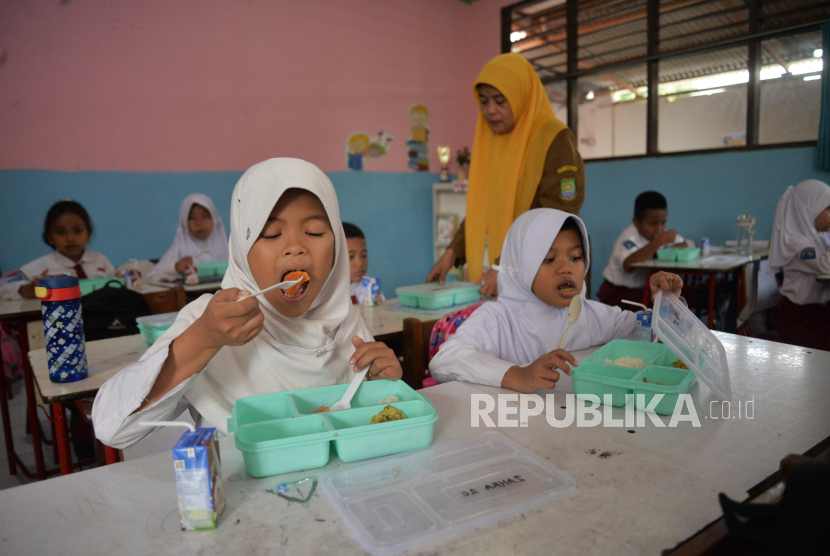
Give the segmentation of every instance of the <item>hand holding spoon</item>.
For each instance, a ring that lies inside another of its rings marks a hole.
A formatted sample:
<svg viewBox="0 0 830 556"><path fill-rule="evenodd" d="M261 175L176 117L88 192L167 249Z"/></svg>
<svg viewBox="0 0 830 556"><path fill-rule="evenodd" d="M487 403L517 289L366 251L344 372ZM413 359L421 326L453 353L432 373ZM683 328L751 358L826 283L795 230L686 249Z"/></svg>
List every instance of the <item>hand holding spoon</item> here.
<svg viewBox="0 0 830 556"><path fill-rule="evenodd" d="M237 302L250 297L255 297L272 290L278 288L285 290L290 288L306 280L306 277L302 277L296 280L284 281L269 287L253 293L247 296L239 298Z"/></svg>

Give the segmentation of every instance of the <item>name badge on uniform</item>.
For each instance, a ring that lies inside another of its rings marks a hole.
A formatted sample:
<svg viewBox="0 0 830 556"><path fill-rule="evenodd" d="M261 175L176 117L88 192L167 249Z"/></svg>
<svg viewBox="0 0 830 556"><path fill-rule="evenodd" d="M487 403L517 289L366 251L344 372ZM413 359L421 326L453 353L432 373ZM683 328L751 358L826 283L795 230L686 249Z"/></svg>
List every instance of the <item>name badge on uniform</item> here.
<svg viewBox="0 0 830 556"><path fill-rule="evenodd" d="M567 201L573 201L576 197L577 192L576 189L576 182L575 178L565 178L560 181L560 199Z"/></svg>
<svg viewBox="0 0 830 556"><path fill-rule="evenodd" d="M810 247L802 250L800 257L803 260L812 260L816 259L816 253L815 248Z"/></svg>
<svg viewBox="0 0 830 556"><path fill-rule="evenodd" d="M623 243L623 247L628 250L635 248L637 246L630 240Z"/></svg>

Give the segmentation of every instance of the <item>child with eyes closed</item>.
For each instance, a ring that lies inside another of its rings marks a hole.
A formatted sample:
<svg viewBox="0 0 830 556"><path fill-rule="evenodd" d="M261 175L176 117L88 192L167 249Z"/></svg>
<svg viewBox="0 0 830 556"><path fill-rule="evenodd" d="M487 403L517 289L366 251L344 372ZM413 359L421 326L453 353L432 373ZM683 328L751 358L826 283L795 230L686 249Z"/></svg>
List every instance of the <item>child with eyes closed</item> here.
<svg viewBox="0 0 830 556"><path fill-rule="evenodd" d="M633 338L636 324L635 313L585 299L581 316L565 336L562 350L556 348L567 325L568 308L573 298L581 294L590 259L586 238L588 233L581 219L561 211L541 208L528 211L517 218L507 233L502 251L498 285L498 301L483 304L463 323L454 336L443 344L429 365L432 377L439 382L458 380L508 388L526 393L554 388L562 372L571 375L571 366L578 366L570 352L604 344L614 339ZM652 295L656 295L658 289L680 296L683 281L675 274L658 272L649 279Z"/></svg>
<svg viewBox="0 0 830 556"><path fill-rule="evenodd" d="M224 289L213 295L205 295L185 307L172 327L137 362L118 373L100 388L92 410L97 438L115 448L128 447L151 431L139 425L138 421L173 419L188 407L198 426L213 426L225 433L234 402L244 396L351 382L354 372L371 365L366 379L399 379L403 374L395 352L373 338L349 296L349 259L335 191L328 177L314 165L300 160L283 158L264 161L247 170L235 187L232 199L229 267L222 284ZM278 288L257 297L245 298L249 294L282 281L292 271L306 272L309 279L292 295Z"/></svg>

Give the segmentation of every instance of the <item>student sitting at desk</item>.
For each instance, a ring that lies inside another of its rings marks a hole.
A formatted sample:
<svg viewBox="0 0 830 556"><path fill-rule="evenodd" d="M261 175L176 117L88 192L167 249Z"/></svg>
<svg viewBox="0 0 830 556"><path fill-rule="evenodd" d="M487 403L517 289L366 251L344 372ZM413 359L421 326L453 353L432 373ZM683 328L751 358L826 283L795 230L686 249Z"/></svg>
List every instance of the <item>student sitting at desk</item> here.
<svg viewBox="0 0 830 556"><path fill-rule="evenodd" d="M605 304L624 308L630 306L623 304L622 299L641 303L649 270L632 268L630 264L645 261L653 257L658 250L675 245L684 244L684 239L673 229L666 230L667 214L667 202L665 197L658 192L648 191L638 195L635 201L635 207L631 225L622 232L615 242L609 262L603 272L604 281L597 293L597 298Z"/></svg>
<svg viewBox="0 0 830 556"><path fill-rule="evenodd" d="M175 281L183 276L187 264L197 265L203 263L228 261L228 238L221 217L211 199L204 194L193 194L186 197L180 205L179 222L173 244L159 261L148 277L148 281Z"/></svg>
<svg viewBox="0 0 830 556"><path fill-rule="evenodd" d="M367 379L399 379L402 375L401 365L393 351L373 338L356 307L350 303L348 254L334 187L326 175L314 165L297 159L279 158L259 163L244 173L234 189L231 205L230 260L221 289L216 295L204 295L181 310L175 323L136 363L122 370L100 388L93 407L96 436L109 446L123 449L150 433L139 421L173 419L189 407L198 426L214 426L224 433L235 401L245 396L351 382L355 372L370 365ZM275 285L296 270L307 274L307 280L294 289L275 289L254 298L248 294Z"/></svg>
<svg viewBox="0 0 830 556"><path fill-rule="evenodd" d="M806 180L794 187L790 186L779 201L776 210L769 259L768 273L779 278L779 290L783 297L776 309L775 322L778 333L784 341L791 344L815 349L830 350L830 283L817 281L817 276L830 273L830 186L817 180Z"/></svg>
<svg viewBox="0 0 830 556"><path fill-rule="evenodd" d="M570 365L577 366L576 359L568 352L605 344L614 339L634 337L636 322L635 313L585 299L581 316L564 337L563 349L556 348L568 325L568 310L572 299L581 294L590 259L585 225L578 217L553 209L533 209L518 217L508 231L501 254L498 300L482 304L459 328L456 334L442 345L429 366L432 377L439 382L458 380L508 388L528 394L542 388L554 388L561 371L570 374ZM680 295L682 280L676 275L659 271L650 278L652 296L660 289Z"/></svg>
<svg viewBox="0 0 830 556"><path fill-rule="evenodd" d="M368 252L364 234L358 226L344 221L343 226L348 247L350 270L350 294L352 303L358 304L362 304L364 296L363 293L362 281L364 277L370 277L366 275L368 268ZM381 301L386 300L381 291Z"/></svg>
<svg viewBox="0 0 830 556"><path fill-rule="evenodd" d="M19 268L17 278L0 285L0 299L34 298L36 285L42 277L58 274L67 274L76 276L81 279L114 276L115 269L106 256L85 248L93 232L93 225L88 213L80 203L70 200L63 200L53 205L47 213L42 237L45 243L56 251L39 258Z"/></svg>

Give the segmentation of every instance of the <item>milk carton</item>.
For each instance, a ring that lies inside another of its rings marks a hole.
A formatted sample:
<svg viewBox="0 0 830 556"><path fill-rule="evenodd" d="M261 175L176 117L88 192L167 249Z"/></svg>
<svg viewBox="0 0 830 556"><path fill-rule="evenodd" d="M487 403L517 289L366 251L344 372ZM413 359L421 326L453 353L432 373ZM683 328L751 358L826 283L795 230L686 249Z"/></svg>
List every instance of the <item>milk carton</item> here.
<svg viewBox="0 0 830 556"><path fill-rule="evenodd" d="M376 306L381 304L381 287L379 278L367 277L362 277L363 299L364 306Z"/></svg>
<svg viewBox="0 0 830 556"><path fill-rule="evenodd" d="M180 516L182 530L196 530L215 529L225 504L222 475L216 428L200 428L193 431L186 431L174 448L173 455Z"/></svg>

